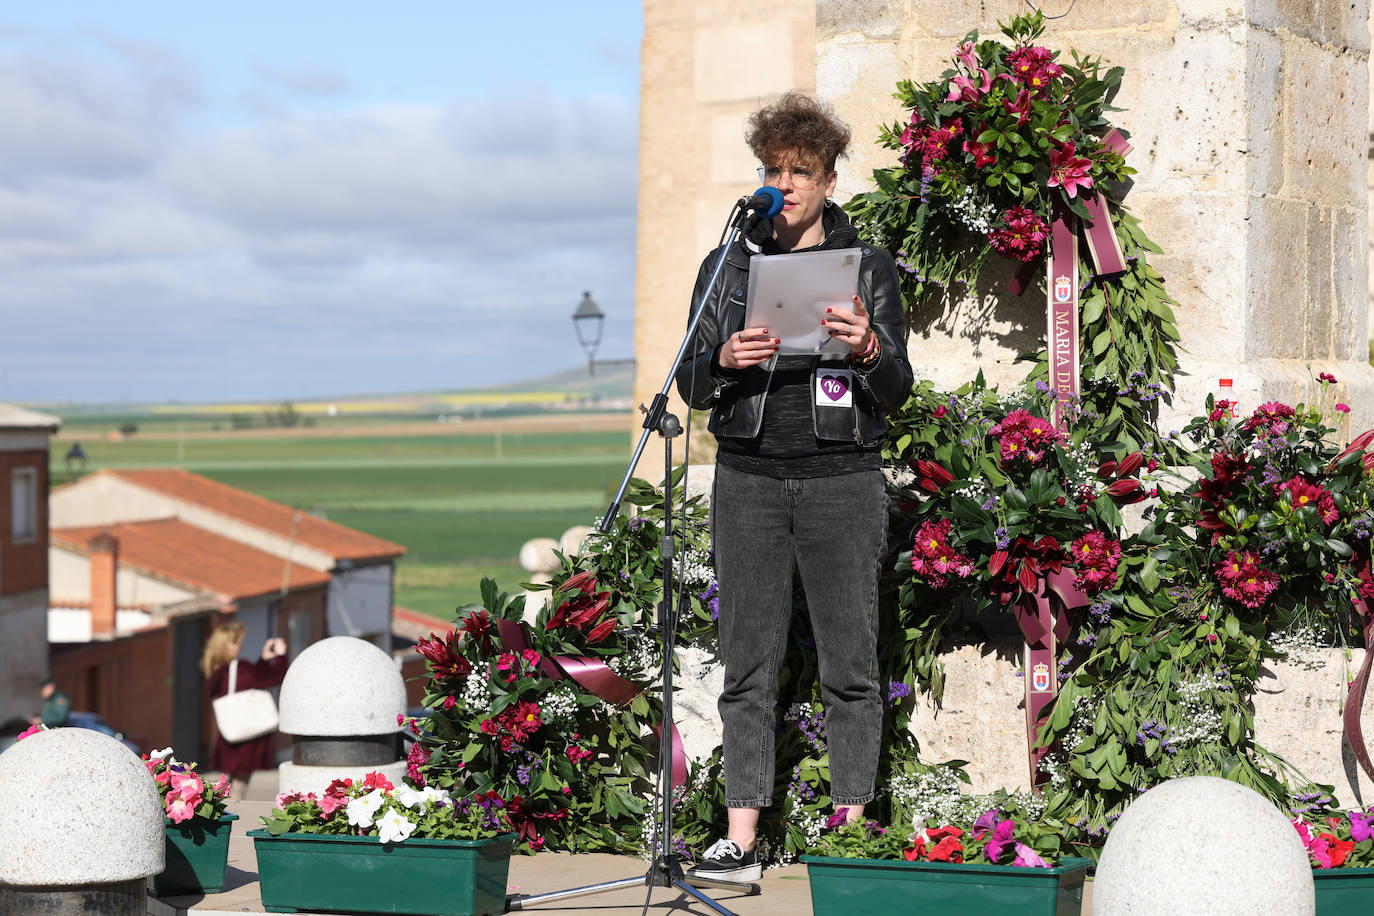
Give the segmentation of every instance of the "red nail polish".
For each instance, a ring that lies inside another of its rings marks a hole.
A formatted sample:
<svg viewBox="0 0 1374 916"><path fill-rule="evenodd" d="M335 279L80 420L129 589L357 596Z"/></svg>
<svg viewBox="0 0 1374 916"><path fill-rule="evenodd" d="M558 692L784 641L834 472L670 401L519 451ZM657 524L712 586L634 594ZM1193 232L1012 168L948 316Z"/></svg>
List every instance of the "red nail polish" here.
<svg viewBox="0 0 1374 916"><path fill-rule="evenodd" d="M834 308L828 307L827 306L826 311L828 313L832 313Z"/></svg>

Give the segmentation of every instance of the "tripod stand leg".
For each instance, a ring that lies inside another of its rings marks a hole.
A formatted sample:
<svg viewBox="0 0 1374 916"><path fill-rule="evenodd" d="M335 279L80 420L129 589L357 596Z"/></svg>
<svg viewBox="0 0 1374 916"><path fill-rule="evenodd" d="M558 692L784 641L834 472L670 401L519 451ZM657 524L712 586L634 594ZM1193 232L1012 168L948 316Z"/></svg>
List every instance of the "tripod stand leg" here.
<svg viewBox="0 0 1374 916"><path fill-rule="evenodd" d="M513 896L508 897L506 901L507 909L511 911L522 910L528 907L561 900L635 887L644 887L648 879L644 876L637 876L540 894Z"/></svg>
<svg viewBox="0 0 1374 916"><path fill-rule="evenodd" d="M703 893L699 891L685 880L676 880L673 885L699 902L703 903L722 916L735 916L732 912ZM728 887L737 889L752 888L752 892L746 891L747 895L757 894L759 890L758 885L751 884L747 885L735 884L727 882L708 881L709 885L713 887Z"/></svg>

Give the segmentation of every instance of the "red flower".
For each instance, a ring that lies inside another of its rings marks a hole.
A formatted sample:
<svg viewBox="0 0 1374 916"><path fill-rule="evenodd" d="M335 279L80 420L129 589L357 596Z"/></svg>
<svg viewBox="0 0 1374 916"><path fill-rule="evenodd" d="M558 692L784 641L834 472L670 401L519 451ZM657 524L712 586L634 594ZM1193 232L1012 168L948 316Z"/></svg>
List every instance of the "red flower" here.
<svg viewBox="0 0 1374 916"><path fill-rule="evenodd" d="M1279 584L1278 573L1260 566L1260 558L1257 552L1248 550L1229 553L1224 561L1216 566L1215 572L1223 586L1223 595L1252 609L1262 606Z"/></svg>
<svg viewBox="0 0 1374 916"><path fill-rule="evenodd" d="M614 630L618 622L616 618L612 617L604 620L599 623L588 632L586 639L587 644L591 645L595 645L601 642L609 636Z"/></svg>
<svg viewBox="0 0 1374 916"><path fill-rule="evenodd" d="M989 559L989 572L993 579L990 588L1004 607L1023 592L1035 592L1038 577L1047 572L1057 572L1062 569L1066 557L1056 538L1045 536L1034 542L1024 537L1019 537L1005 550L996 550Z"/></svg>
<svg viewBox="0 0 1374 916"><path fill-rule="evenodd" d="M395 787L382 773L373 771L366 774L363 781L363 787L368 790L379 789L385 792L393 791Z"/></svg>
<svg viewBox="0 0 1374 916"><path fill-rule="evenodd" d="M1289 493L1291 503L1294 509L1308 507L1317 509L1323 521L1329 526L1339 519L1339 512L1336 507L1331 493L1323 487L1309 482L1301 476L1296 476L1275 487L1274 495L1277 500L1285 490Z"/></svg>
<svg viewBox="0 0 1374 916"><path fill-rule="evenodd" d="M951 826L926 830L926 836L928 840L934 843L927 857L929 861L963 862L963 847L961 842L958 838L963 834L961 829Z"/></svg>
<svg viewBox="0 0 1374 916"><path fill-rule="evenodd" d="M1031 260L1043 252L1044 242L1048 235L1048 226L1033 210L1023 207L1012 207L1002 213L1003 225L989 235L990 244L1000 254L1007 258L1024 262Z"/></svg>
<svg viewBox="0 0 1374 916"><path fill-rule="evenodd" d="M471 664L457 651L455 631L450 631L445 639L432 632L429 637L420 640L415 646L416 651L429 662L429 666L434 677L441 679L466 677L472 671Z"/></svg>
<svg viewBox="0 0 1374 916"><path fill-rule="evenodd" d="M490 655L492 651L491 633L492 629L492 620L486 609L480 609L466 616L460 625L460 629L465 633L468 640L475 640L479 646L483 655Z"/></svg>
<svg viewBox="0 0 1374 916"><path fill-rule="evenodd" d="M1017 125L1024 124L1029 118L1034 94L1028 89L1022 89L1013 99L1004 99L1003 103L1004 111L1008 114L1017 114Z"/></svg>
<svg viewBox="0 0 1374 916"><path fill-rule="evenodd" d="M917 460L910 465L919 476L918 487L934 494L954 479L954 475L937 462L922 460Z"/></svg>
<svg viewBox="0 0 1374 916"><path fill-rule="evenodd" d="M1091 531L1073 542L1071 549L1071 562L1078 574L1074 584L1089 595L1115 585L1117 580L1116 570L1120 560L1121 552L1120 542L1109 539L1100 531Z"/></svg>
<svg viewBox="0 0 1374 916"><path fill-rule="evenodd" d="M1237 401L1222 399L1215 402L1213 410L1209 413L1209 422L1216 423L1221 421L1222 419L1234 416L1234 407L1237 406Z"/></svg>

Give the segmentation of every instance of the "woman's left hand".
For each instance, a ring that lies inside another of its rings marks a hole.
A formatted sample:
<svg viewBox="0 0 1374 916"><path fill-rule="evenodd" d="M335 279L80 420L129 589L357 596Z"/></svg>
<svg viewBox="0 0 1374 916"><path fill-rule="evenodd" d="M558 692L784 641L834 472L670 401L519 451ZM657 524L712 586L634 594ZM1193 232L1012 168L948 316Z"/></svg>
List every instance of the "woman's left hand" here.
<svg viewBox="0 0 1374 916"><path fill-rule="evenodd" d="M842 340L849 345L852 354L859 355L867 349L871 332L870 317L859 297L855 294L852 298L853 307L852 311L836 306L827 307L827 318L821 320L821 324L829 331L830 337Z"/></svg>

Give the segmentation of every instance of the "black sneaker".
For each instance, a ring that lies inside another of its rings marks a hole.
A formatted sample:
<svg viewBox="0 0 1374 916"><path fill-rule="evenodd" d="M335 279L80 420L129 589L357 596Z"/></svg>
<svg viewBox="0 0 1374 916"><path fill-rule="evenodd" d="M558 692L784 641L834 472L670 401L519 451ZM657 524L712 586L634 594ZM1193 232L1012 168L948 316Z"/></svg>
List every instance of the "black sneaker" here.
<svg viewBox="0 0 1374 916"><path fill-rule="evenodd" d="M746 883L760 880L762 873L757 848L746 852L736 843L728 839L720 839L707 850L697 864L685 871L686 876L715 880Z"/></svg>

